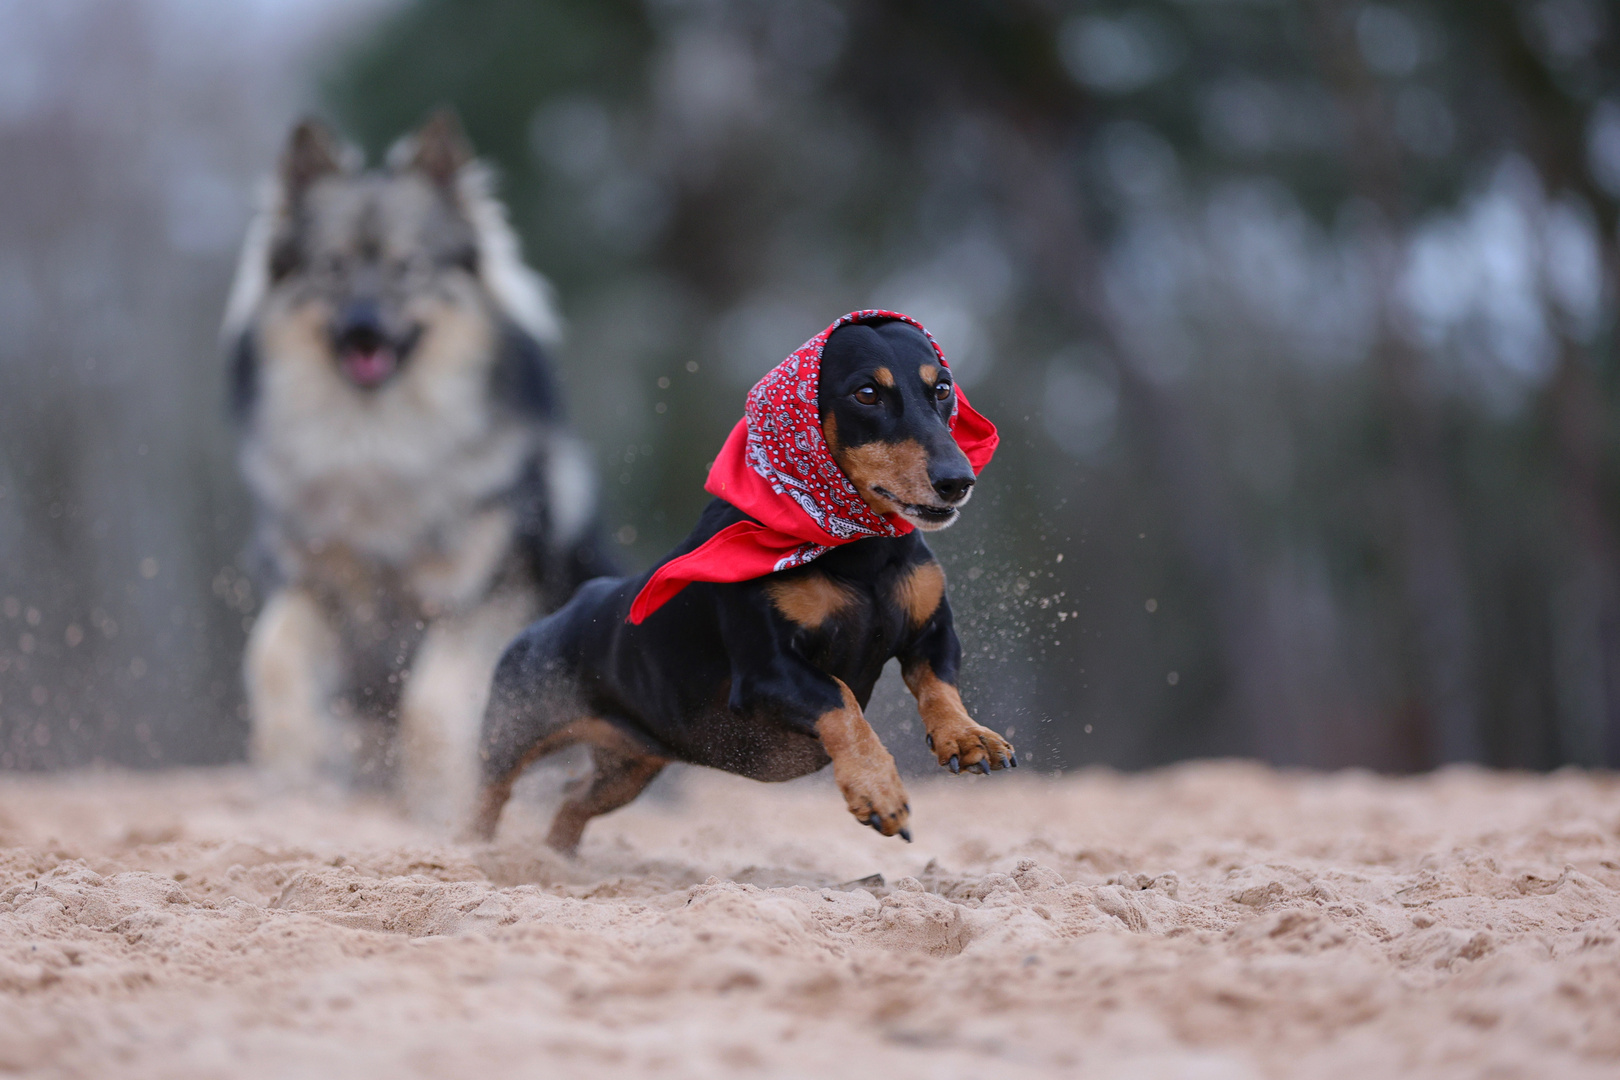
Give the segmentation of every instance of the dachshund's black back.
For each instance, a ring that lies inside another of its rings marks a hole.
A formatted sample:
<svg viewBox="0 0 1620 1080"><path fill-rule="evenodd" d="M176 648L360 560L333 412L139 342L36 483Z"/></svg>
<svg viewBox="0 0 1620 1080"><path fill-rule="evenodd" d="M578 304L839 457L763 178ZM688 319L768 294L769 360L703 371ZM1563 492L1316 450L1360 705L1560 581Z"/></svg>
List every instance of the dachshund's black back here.
<svg viewBox="0 0 1620 1080"><path fill-rule="evenodd" d="M922 630L905 605L905 587L922 567L938 567L918 533L900 538L870 538L834 549L805 567L741 583L692 583L637 626L626 621L631 604L652 573L588 582L565 607L526 630L511 646L496 672L491 716L525 715L538 692L561 705L560 712L588 715L612 723L659 757L719 768L758 780L785 780L817 770L829 760L817 741L815 719L839 703L823 686L771 662L773 651L789 650L848 686L864 709L886 663L918 638ZM693 532L668 558L687 553L746 515L721 499L711 501ZM486 738L487 761L497 770L521 758L529 724L520 724ZM954 679L959 652L940 657L940 667ZM780 708L780 696L806 703L807 709ZM759 678L734 674L739 667L764 672Z"/></svg>

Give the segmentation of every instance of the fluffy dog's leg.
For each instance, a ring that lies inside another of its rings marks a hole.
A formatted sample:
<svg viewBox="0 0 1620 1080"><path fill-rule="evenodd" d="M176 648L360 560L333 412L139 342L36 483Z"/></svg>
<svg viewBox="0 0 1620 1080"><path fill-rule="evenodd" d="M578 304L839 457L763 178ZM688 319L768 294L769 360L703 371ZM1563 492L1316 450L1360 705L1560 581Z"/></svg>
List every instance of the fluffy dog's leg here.
<svg viewBox="0 0 1620 1080"><path fill-rule="evenodd" d="M335 764L341 753L340 732L331 708L339 670L340 641L312 595L294 587L272 595L255 623L248 642L244 663L245 682L251 713L251 755L255 764L281 782L301 785L311 783L322 770Z"/></svg>
<svg viewBox="0 0 1620 1080"><path fill-rule="evenodd" d="M443 828L460 827L468 819L478 778L477 741L493 670L503 647L529 616L528 597L506 597L461 615L445 617L432 624L417 652L401 701L399 737L399 783L406 809L415 819Z"/></svg>

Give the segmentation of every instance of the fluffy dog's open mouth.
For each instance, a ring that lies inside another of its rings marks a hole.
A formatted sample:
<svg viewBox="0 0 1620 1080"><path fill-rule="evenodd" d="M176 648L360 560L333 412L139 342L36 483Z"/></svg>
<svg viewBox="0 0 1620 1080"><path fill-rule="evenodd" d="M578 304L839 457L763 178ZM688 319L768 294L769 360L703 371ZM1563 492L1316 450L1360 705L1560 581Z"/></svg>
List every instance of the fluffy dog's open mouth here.
<svg viewBox="0 0 1620 1080"><path fill-rule="evenodd" d="M378 344L368 348L352 345L343 350L340 359L340 367L344 375L357 386L368 389L377 387L391 378L398 368L398 358L393 349L385 345Z"/></svg>
<svg viewBox="0 0 1620 1080"><path fill-rule="evenodd" d="M375 389L394 377L419 336L419 331L414 330L396 345L371 327L363 327L340 334L336 343L340 371L352 383L361 389Z"/></svg>
<svg viewBox="0 0 1620 1080"><path fill-rule="evenodd" d="M943 526L953 521L958 515L959 504L955 506L944 506L908 503L904 502L882 487L874 487L872 491L895 504L903 515L925 526Z"/></svg>

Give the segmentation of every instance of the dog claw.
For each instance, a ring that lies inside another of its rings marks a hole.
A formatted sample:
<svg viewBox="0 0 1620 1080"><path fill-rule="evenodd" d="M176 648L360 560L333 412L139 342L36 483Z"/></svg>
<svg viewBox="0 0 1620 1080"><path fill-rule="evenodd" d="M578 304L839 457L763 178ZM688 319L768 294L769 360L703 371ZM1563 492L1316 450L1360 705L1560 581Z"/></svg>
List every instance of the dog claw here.
<svg viewBox="0 0 1620 1080"><path fill-rule="evenodd" d="M926 742L929 749L933 751L935 744L934 737L929 733L926 737Z"/></svg>
<svg viewBox="0 0 1620 1080"><path fill-rule="evenodd" d="M908 843L912 843L912 837L909 828L902 828L898 831L898 835Z"/></svg>
<svg viewBox="0 0 1620 1080"><path fill-rule="evenodd" d="M1008 760L1011 767L1016 769L1018 766L1018 762L1015 754L1009 756Z"/></svg>
<svg viewBox="0 0 1620 1080"><path fill-rule="evenodd" d="M981 759L974 767L981 774L986 776L990 775L991 770L988 761Z"/></svg>
<svg viewBox="0 0 1620 1080"><path fill-rule="evenodd" d="M948 765L953 774L959 774L960 768L958 756L953 754L949 760Z"/></svg>

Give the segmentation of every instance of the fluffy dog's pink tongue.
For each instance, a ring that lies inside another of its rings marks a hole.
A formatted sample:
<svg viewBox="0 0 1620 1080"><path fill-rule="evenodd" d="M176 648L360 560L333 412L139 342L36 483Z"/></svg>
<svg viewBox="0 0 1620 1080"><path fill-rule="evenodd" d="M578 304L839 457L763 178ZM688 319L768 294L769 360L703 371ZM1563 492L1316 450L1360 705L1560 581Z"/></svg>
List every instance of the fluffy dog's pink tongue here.
<svg viewBox="0 0 1620 1080"><path fill-rule="evenodd" d="M374 349L349 349L344 352L341 361L342 371L353 383L364 388L375 388L393 375L397 367L397 359L392 349L381 347Z"/></svg>

